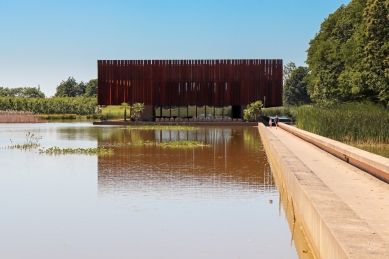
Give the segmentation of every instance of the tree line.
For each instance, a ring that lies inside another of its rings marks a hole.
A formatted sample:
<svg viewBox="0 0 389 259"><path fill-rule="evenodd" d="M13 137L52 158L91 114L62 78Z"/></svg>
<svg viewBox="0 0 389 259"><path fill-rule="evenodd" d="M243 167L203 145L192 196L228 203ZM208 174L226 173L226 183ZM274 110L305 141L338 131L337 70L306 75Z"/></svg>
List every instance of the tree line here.
<svg viewBox="0 0 389 259"><path fill-rule="evenodd" d="M26 87L12 88L0 87L0 110L30 111L39 114L72 114L85 115L97 113L97 79L93 79L86 83L82 82L78 83L73 77L70 77L62 82L57 86L55 96L47 99L39 87Z"/></svg>
<svg viewBox="0 0 389 259"><path fill-rule="evenodd" d="M317 103L330 103L368 100L377 103L388 105L389 101L389 0L351 0L350 4L341 6L326 18L321 25L319 31L310 42L307 52L307 67L296 67L292 62L286 65L284 69L285 78L284 85L284 103L294 105L312 102Z"/></svg>

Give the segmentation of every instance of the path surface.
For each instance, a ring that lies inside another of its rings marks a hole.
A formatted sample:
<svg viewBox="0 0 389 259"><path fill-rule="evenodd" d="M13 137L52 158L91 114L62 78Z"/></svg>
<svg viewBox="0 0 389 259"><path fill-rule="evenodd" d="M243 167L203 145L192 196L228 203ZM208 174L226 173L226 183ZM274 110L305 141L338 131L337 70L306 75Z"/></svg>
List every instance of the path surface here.
<svg viewBox="0 0 389 259"><path fill-rule="evenodd" d="M389 184L377 179L369 174L343 161L307 142L279 128L272 127L268 128L275 136L310 169L345 203L363 220L389 245Z"/></svg>

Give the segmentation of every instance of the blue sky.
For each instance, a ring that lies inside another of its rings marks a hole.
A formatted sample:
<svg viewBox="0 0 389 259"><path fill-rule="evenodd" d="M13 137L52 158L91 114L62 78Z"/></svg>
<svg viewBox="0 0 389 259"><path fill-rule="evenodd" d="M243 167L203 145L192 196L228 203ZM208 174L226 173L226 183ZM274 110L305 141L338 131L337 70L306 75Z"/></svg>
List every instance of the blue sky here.
<svg viewBox="0 0 389 259"><path fill-rule="evenodd" d="M142 0L78 1L68 0L64 1L24 0L0 0L0 86L9 87L40 86L42 91L48 96L53 95L58 84L72 75L77 81L88 81L93 78L97 78L97 60L102 59L263 59L283 59L285 64L292 61L299 65L305 65L306 53L310 41L318 31L322 21L340 6L350 2L343 0L211 0L158 0Z"/></svg>

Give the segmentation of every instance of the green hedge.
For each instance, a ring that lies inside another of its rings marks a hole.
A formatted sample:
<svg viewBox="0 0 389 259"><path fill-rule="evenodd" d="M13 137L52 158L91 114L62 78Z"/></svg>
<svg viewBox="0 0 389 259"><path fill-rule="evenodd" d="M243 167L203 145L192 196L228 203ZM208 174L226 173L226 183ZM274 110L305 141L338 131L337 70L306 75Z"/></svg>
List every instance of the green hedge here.
<svg viewBox="0 0 389 259"><path fill-rule="evenodd" d="M0 110L32 111L36 114L72 114L83 115L94 114L96 110L97 104L97 98L75 97L63 97L41 98L12 97L0 97Z"/></svg>

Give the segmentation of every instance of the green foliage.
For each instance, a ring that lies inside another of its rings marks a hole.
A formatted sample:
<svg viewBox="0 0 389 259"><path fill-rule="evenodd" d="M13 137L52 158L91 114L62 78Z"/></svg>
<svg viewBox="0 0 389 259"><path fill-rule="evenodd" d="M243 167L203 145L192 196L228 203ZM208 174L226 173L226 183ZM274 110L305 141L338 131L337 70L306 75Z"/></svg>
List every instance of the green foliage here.
<svg viewBox="0 0 389 259"><path fill-rule="evenodd" d="M43 98L36 98L14 97L0 97L0 110L30 111L36 114L74 114L81 115L94 114L97 106L97 99L95 98L76 97L76 98L63 97Z"/></svg>
<svg viewBox="0 0 389 259"><path fill-rule="evenodd" d="M363 100L367 98L374 99L375 95L374 91L366 85L366 79L368 75L364 62L366 39L365 32L366 22L363 16L364 9L366 5L366 0L353 0L346 6L343 5L326 19L321 25L320 30L310 42L310 46L307 52L307 61L308 67L311 72L306 78L308 93L313 101L318 103L325 102L334 102L356 100Z"/></svg>
<svg viewBox="0 0 389 259"><path fill-rule="evenodd" d="M330 106L312 105L307 105L298 107L293 110L293 114L296 119L296 126L304 130L343 142L364 143L389 143L389 110L380 105L369 103L344 103Z"/></svg>
<svg viewBox="0 0 389 259"><path fill-rule="evenodd" d="M284 96L284 105L296 105L312 103L311 102L310 98L307 92L307 84L304 80L309 73L308 67L301 67L301 66L291 71L290 72L290 76L286 80L284 86L283 92Z"/></svg>
<svg viewBox="0 0 389 259"><path fill-rule="evenodd" d="M249 121L253 121L253 120L257 121L257 118L260 114L260 112L263 106L262 101L258 101L248 104L246 108L243 113L244 113L244 120Z"/></svg>
<svg viewBox="0 0 389 259"><path fill-rule="evenodd" d="M281 117L286 117L292 119L294 118L293 113L293 112L296 108L297 107L287 106L281 106L279 107L263 108L261 111L261 115L269 117L277 115Z"/></svg>
<svg viewBox="0 0 389 259"><path fill-rule="evenodd" d="M133 118L137 121L141 120L140 119L140 117L144 109L144 104L142 103L135 103L131 106L132 114Z"/></svg>
<svg viewBox="0 0 389 259"><path fill-rule="evenodd" d="M43 92L39 90L41 89L40 88L30 87L9 88L6 88L0 87L0 97L17 97L36 98L44 98L45 96Z"/></svg>
<svg viewBox="0 0 389 259"><path fill-rule="evenodd" d="M86 90L84 96L87 97L96 97L97 95L98 84L98 80L96 79L92 79L87 83L86 88Z"/></svg>
<svg viewBox="0 0 389 259"><path fill-rule="evenodd" d="M123 102L120 106L120 109L124 109L124 121L128 120L125 118L127 118L126 115L126 111L129 110L131 114L131 106L127 103Z"/></svg>
<svg viewBox="0 0 389 259"><path fill-rule="evenodd" d="M83 82L77 83L75 79L73 77L69 77L66 81L63 81L57 86L55 96L58 97L74 97L83 96L86 92L86 90L87 84Z"/></svg>
<svg viewBox="0 0 389 259"><path fill-rule="evenodd" d="M283 79L284 83L289 79L292 73L296 68L296 66L294 62L290 62L284 66L283 73Z"/></svg>
<svg viewBox="0 0 389 259"><path fill-rule="evenodd" d="M389 1L379 0L368 0L367 5L364 11L364 16L366 23L366 32L365 34L367 39L365 49L365 56L364 60L366 63L368 73L367 80L368 88L376 93L379 100L389 101Z"/></svg>

